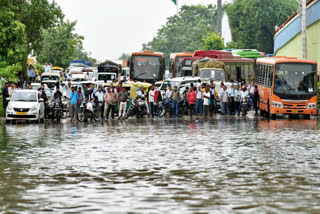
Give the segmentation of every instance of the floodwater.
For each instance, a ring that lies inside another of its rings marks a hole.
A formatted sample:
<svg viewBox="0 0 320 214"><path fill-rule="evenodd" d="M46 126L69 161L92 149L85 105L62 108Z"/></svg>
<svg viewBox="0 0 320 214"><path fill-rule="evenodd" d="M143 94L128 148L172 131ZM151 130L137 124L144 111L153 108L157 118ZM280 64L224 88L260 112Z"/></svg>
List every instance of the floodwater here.
<svg viewBox="0 0 320 214"><path fill-rule="evenodd" d="M62 121L61 125L49 121L44 124L34 124L0 125L0 213L293 213L320 213L320 128L318 120L289 120L239 119L226 116L208 121L192 121L185 119L144 120L112 121L101 123L82 123L75 125Z"/></svg>

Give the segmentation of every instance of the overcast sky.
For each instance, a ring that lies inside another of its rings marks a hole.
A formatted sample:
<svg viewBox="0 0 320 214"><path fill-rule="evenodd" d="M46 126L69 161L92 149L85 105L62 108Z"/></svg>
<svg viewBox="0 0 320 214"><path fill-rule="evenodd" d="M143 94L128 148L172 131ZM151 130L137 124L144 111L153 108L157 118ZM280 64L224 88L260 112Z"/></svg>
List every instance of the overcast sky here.
<svg viewBox="0 0 320 214"><path fill-rule="evenodd" d="M77 20L77 23L75 32L86 37L83 42L85 50L92 52L91 56L99 60L116 59L123 53L129 53L142 50L142 44L151 41L156 34L157 30L163 25L165 25L167 17L174 15L176 12L176 5L170 0L76 0L56 0L57 4L61 7L65 15L65 19L72 21ZM184 4L216 4L216 0L179 0L179 5ZM225 3L227 0L223 0Z"/></svg>

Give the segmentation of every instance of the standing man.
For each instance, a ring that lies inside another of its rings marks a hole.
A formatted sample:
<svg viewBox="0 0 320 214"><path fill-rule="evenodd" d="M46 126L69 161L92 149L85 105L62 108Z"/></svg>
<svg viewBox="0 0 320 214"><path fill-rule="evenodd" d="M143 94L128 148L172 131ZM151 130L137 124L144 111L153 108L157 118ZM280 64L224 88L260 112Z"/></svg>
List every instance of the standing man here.
<svg viewBox="0 0 320 214"><path fill-rule="evenodd" d="M210 117L212 117L214 112L215 115L216 113L216 102L218 95L218 93L216 89L215 88L215 83L214 85L213 81L211 81L210 88Z"/></svg>
<svg viewBox="0 0 320 214"><path fill-rule="evenodd" d="M178 102L179 94L177 89L177 85L176 87L175 85L174 90L171 94L171 97L173 101L172 102L172 107L173 117L177 117L178 115Z"/></svg>
<svg viewBox="0 0 320 214"><path fill-rule="evenodd" d="M72 92L71 87L71 80L69 79L68 78L68 82L65 86L65 90L64 90L66 94L67 105L67 109L69 109L69 116L71 112L70 98L71 92Z"/></svg>
<svg viewBox="0 0 320 214"><path fill-rule="evenodd" d="M204 92L203 97L203 119L207 119L208 117L209 112L209 108L210 96L211 98L210 93L210 89L208 85L206 88L205 94Z"/></svg>
<svg viewBox="0 0 320 214"><path fill-rule="evenodd" d="M111 118L114 119L114 113L116 104L118 100L118 96L116 92L115 91L115 86L112 86L112 88L109 94L110 97L108 99L108 107L106 116L106 120L108 120L110 112L111 110Z"/></svg>
<svg viewBox="0 0 320 214"><path fill-rule="evenodd" d="M75 91L75 87L73 86L72 85L71 91L70 95L69 93L71 108L70 107L71 118L71 122L74 122L72 121L77 120L77 110L78 96L78 92Z"/></svg>
<svg viewBox="0 0 320 214"><path fill-rule="evenodd" d="M223 86L223 90L220 95L221 97L221 104L222 102L221 109L221 113L222 115L227 114L228 110L228 96L227 87L225 86Z"/></svg>
<svg viewBox="0 0 320 214"><path fill-rule="evenodd" d="M25 82L23 78L23 74L21 73L18 79L18 87L21 89L23 89L24 85Z"/></svg>
<svg viewBox="0 0 320 214"><path fill-rule="evenodd" d="M119 119L123 118L125 116L126 112L127 104L128 94L126 88L122 88L122 90L119 94L120 105L119 110Z"/></svg>
<svg viewBox="0 0 320 214"><path fill-rule="evenodd" d="M192 120L192 115L196 113L195 111L196 97L196 93L193 86L192 88L191 86L190 91L190 93L189 91L187 95L189 106L189 115Z"/></svg>
<svg viewBox="0 0 320 214"><path fill-rule="evenodd" d="M110 95L110 90L111 92L110 87L108 87L106 92L104 96L104 103L105 101L104 106L104 116L106 121L108 118L106 116L108 108L109 99Z"/></svg>
<svg viewBox="0 0 320 214"><path fill-rule="evenodd" d="M228 107L229 115L233 115L234 113L234 89L233 82L228 90Z"/></svg>
<svg viewBox="0 0 320 214"><path fill-rule="evenodd" d="M200 117L202 114L202 105L203 93L201 87L201 85L196 86L199 88L197 88L196 97L196 114L199 114Z"/></svg>
<svg viewBox="0 0 320 214"><path fill-rule="evenodd" d="M166 93L166 98L169 99L171 97L172 89L170 84L169 83Z"/></svg>
<svg viewBox="0 0 320 214"><path fill-rule="evenodd" d="M153 119L154 117L154 110L155 94L155 85L153 84L150 89L149 93L149 97L148 100L150 104L150 114Z"/></svg>
<svg viewBox="0 0 320 214"><path fill-rule="evenodd" d="M33 82L36 75L34 69L32 65L30 63L28 71L28 77L31 82Z"/></svg>
<svg viewBox="0 0 320 214"><path fill-rule="evenodd" d="M258 105L260 100L259 93L257 85L254 85L253 101L253 104L255 112L255 116L258 116L258 113L259 105Z"/></svg>
<svg viewBox="0 0 320 214"><path fill-rule="evenodd" d="M103 118L104 114L104 112L102 110L104 110L104 94L102 90L102 85L100 85L97 92L96 91L95 96L98 100L98 103L102 103L101 111L101 118Z"/></svg>

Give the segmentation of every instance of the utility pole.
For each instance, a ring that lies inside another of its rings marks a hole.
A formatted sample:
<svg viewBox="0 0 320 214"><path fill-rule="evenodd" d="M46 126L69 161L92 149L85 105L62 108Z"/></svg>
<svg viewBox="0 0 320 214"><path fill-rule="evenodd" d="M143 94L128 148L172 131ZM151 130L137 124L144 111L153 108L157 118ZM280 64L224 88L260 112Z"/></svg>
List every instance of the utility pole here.
<svg viewBox="0 0 320 214"><path fill-rule="evenodd" d="M222 33L222 0L217 0L217 28L216 30L218 35L219 33L221 37Z"/></svg>
<svg viewBox="0 0 320 214"><path fill-rule="evenodd" d="M301 20L301 24L302 30L301 28L302 44L302 57L303 59L307 59L307 38L306 33L307 29L306 22L306 0L297 0L297 1L299 4L299 12Z"/></svg>

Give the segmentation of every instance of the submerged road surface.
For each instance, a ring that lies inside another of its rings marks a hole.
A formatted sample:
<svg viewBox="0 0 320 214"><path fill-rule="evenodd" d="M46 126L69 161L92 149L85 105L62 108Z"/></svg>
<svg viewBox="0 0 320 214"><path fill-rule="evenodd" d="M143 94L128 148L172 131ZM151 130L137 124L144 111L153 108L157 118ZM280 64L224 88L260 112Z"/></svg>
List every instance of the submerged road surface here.
<svg viewBox="0 0 320 214"><path fill-rule="evenodd" d="M149 120L111 121L104 123L59 124L48 122L41 124L0 125L0 213L187 213L201 212L206 213L320 213L320 128L318 120L288 120L238 119L227 117L207 122L183 120Z"/></svg>

